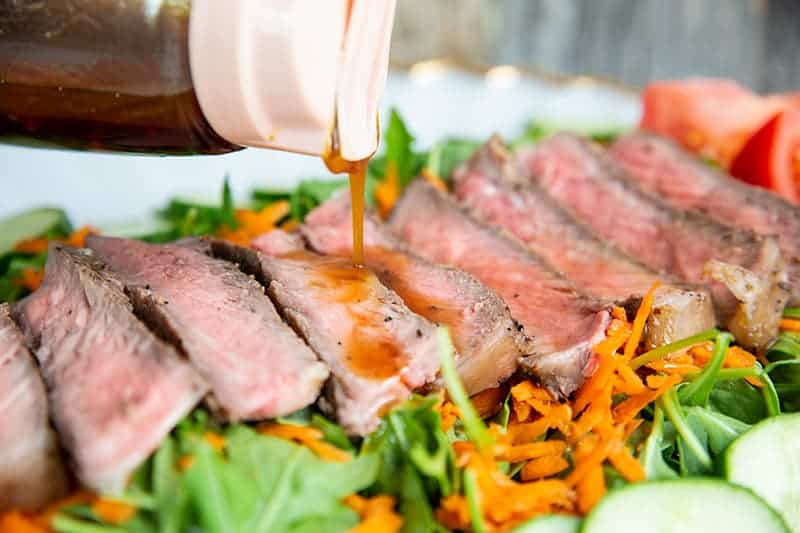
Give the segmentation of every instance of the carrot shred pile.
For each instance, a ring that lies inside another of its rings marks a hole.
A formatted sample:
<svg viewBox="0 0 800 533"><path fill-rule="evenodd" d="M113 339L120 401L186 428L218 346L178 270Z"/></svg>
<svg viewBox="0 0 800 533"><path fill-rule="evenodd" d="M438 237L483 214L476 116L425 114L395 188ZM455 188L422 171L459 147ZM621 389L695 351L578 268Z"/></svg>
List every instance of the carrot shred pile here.
<svg viewBox="0 0 800 533"><path fill-rule="evenodd" d="M800 320L788 318L784 318L780 320L779 327L781 330L786 331L800 332Z"/></svg>
<svg viewBox="0 0 800 533"><path fill-rule="evenodd" d="M661 373L663 375L648 376L648 383L655 382L660 379L664 379L663 374L685 376L700 372L710 360L713 352L713 341L704 341L688 348L651 362L646 365L647 368ZM723 368L751 368L760 360L757 356L738 346L731 346L727 349L723 363ZM764 387L762 382L757 376L751 376L744 378L755 387Z"/></svg>
<svg viewBox="0 0 800 533"><path fill-rule="evenodd" d="M350 533L396 533L402 528L403 520L401 516L395 512L395 501L393 497L385 495L379 495L368 499L356 494L346 497L344 503L358 513L362 520L360 524L350 530Z"/></svg>
<svg viewBox="0 0 800 533"><path fill-rule="evenodd" d="M280 222L290 214L291 208L287 199L271 203L259 211L244 209L237 209L234 214L239 227L233 229L223 225L217 232L217 236L228 241L241 246L249 246L253 239L276 228Z"/></svg>
<svg viewBox="0 0 800 533"><path fill-rule="evenodd" d="M646 477L643 467L627 443L630 437L642 424L641 411L665 392L684 379L683 374L648 365L643 372L650 374L645 379L628 365L639 350L646 323L652 310L654 293L659 285L655 284L644 298L633 320L629 322L623 308L614 308L605 338L594 347L594 372L568 402L558 401L547 389L529 380L520 381L510 389L511 417L507 430L493 424L494 446L490 452L476 450L471 443L456 443L454 447L459 465L474 473L486 531L505 531L524 520L546 513L586 514L607 492L604 468L611 465L628 483L642 481ZM469 507L465 495L452 495L442 501L436 516L446 526L456 529L470 529ZM752 355L737 348L726 357L727 364L744 367L756 360ZM498 460L518 465L520 482L512 480L497 468Z"/></svg>
<svg viewBox="0 0 800 533"><path fill-rule="evenodd" d="M84 247L86 238L90 234L99 232L95 229L85 226L75 231L64 239L51 239L43 237L42 238L28 239L20 241L13 247L16 252L31 254L39 254L47 251L50 242L59 242L70 246L79 247Z"/></svg>
<svg viewBox="0 0 800 533"><path fill-rule="evenodd" d="M46 252L50 242L58 242L75 247L84 247L86 238L90 234L99 232L87 226L80 228L64 239L50 239L45 237L32 239L22 240L15 244L14 251L29 254L38 254ZM31 291L38 289L42 282L44 277L44 271L41 269L27 268L22 271L22 275L13 281L17 286L25 288Z"/></svg>
<svg viewBox="0 0 800 533"><path fill-rule="evenodd" d="M20 277L14 280L14 282L17 286L25 288L31 291L33 291L39 288L44 278L44 271L40 269L28 268L24 268Z"/></svg>
<svg viewBox="0 0 800 533"><path fill-rule="evenodd" d="M131 520L135 515L137 511L136 507L126 503L108 499L101 498L92 503L91 508L95 515L96 515L105 522L114 525L121 525Z"/></svg>
<svg viewBox="0 0 800 533"><path fill-rule="evenodd" d="M352 459L352 456L347 452L328 443L323 440L323 433L319 429L308 426L289 424L265 423L258 426L258 431L262 434L294 441L308 448L318 456L323 459L336 462L346 462Z"/></svg>
<svg viewBox="0 0 800 533"><path fill-rule="evenodd" d="M379 214L382 218L386 218L400 197L401 189L396 164L392 161L388 161L386 168L384 178L375 186L374 195Z"/></svg>
<svg viewBox="0 0 800 533"><path fill-rule="evenodd" d="M87 491L78 491L67 497L53 503L37 513L26 513L19 510L12 510L0 515L0 531L4 533L54 533L50 525L55 515L66 507L82 504L92 504L98 499L95 495Z"/></svg>

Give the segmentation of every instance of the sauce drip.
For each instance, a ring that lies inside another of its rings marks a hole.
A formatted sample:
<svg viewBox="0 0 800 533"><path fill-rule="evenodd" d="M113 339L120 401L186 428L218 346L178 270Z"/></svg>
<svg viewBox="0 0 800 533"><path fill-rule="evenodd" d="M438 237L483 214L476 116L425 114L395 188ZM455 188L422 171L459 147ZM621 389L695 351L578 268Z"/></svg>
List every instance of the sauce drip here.
<svg viewBox="0 0 800 533"><path fill-rule="evenodd" d="M362 266L364 262L363 229L364 217L366 172L369 159L357 161L349 161L344 159L339 151L338 134L334 127L331 148L323 157L326 166L333 173L338 174L345 173L349 174L352 212L353 246L352 260L355 266Z"/></svg>
<svg viewBox="0 0 800 533"><path fill-rule="evenodd" d="M400 374L409 361L407 357L388 328L388 323L376 316L374 309L364 308L358 304L369 299L371 295L372 287L377 284L376 276L370 270L351 265L339 258L318 256L309 252L298 252L283 257L312 264L314 269L307 286L318 291L319 298L346 306L347 312L352 323L349 333L344 340L348 367L357 375L366 379L383 380Z"/></svg>

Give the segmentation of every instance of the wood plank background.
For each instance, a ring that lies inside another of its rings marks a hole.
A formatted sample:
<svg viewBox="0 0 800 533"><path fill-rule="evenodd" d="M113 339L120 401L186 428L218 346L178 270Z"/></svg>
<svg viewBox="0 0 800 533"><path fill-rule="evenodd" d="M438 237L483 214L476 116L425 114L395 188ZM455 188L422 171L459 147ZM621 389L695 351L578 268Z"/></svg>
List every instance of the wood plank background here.
<svg viewBox="0 0 800 533"><path fill-rule="evenodd" d="M800 89L800 0L399 0L392 53L395 60L405 64L439 56L481 64L520 63L563 74L585 74L609 77L640 86L651 79L705 75L730 77L761 91Z"/></svg>

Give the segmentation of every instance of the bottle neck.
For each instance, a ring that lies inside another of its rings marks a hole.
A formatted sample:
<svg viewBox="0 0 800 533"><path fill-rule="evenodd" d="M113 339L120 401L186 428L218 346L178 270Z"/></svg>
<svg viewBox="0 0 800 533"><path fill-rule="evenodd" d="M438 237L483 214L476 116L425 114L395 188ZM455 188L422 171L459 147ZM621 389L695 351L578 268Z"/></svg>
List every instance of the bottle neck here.
<svg viewBox="0 0 800 533"><path fill-rule="evenodd" d="M320 156L328 150L336 116L342 157L352 161L368 158L377 148L377 117L379 101L385 84L395 0L228 0L194 0L190 16L189 47L192 80L203 114L217 133L232 144L271 148Z"/></svg>

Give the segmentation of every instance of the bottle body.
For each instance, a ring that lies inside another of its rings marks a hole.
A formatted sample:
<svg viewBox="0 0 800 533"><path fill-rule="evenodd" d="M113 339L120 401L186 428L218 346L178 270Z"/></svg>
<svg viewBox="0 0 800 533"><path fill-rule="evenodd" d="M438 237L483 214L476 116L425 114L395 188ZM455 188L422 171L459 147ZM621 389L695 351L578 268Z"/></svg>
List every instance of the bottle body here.
<svg viewBox="0 0 800 533"><path fill-rule="evenodd" d="M190 0L149 1L145 0L0 0L0 141L27 144L43 143L67 148L169 154L219 154L242 148L220 137L209 124L199 104L192 81L189 54Z"/></svg>
<svg viewBox="0 0 800 533"><path fill-rule="evenodd" d="M55 145L67 148L169 154L220 154L250 145L322 156L330 148L332 130L339 131L341 152L347 160L358 161L372 154L377 146L377 109L388 71L389 42L396 0L143 0L0 0L0 142Z"/></svg>

